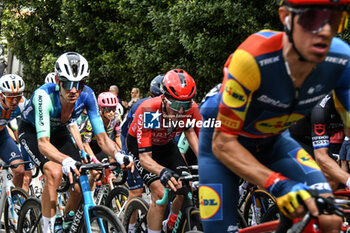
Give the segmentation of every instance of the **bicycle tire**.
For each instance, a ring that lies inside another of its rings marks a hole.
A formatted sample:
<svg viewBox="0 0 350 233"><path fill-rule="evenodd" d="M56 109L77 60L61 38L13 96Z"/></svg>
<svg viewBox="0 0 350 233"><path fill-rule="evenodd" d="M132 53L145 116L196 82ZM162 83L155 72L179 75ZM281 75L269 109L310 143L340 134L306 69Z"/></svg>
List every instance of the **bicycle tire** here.
<svg viewBox="0 0 350 233"><path fill-rule="evenodd" d="M11 195L13 208L17 217L18 217L20 213L21 207L26 199L28 199L29 195L26 191L20 188L16 187L12 187L11 190ZM5 205L4 210L4 219L5 231L6 233L17 232L18 223L18 219L15 219L12 224L9 218L9 207L8 198L6 197Z"/></svg>
<svg viewBox="0 0 350 233"><path fill-rule="evenodd" d="M147 215L149 208L149 206L147 202L143 199L139 197L136 197L131 200L128 204L126 208L124 217L123 222L124 227L126 231L128 231L129 223L131 217L134 211L138 211L138 216L137 220L135 224L135 228L134 232L141 233L146 233L147 231Z"/></svg>
<svg viewBox="0 0 350 233"><path fill-rule="evenodd" d="M109 193L105 201L105 206L107 206L109 208L117 215L122 211L121 208L127 201L129 194L128 190L126 188L122 187L117 187L112 190ZM120 216L123 217L122 213Z"/></svg>
<svg viewBox="0 0 350 233"><path fill-rule="evenodd" d="M106 232L113 232L126 233L126 231L123 226L119 219L116 217L112 210L105 206L94 206L89 209L90 224L93 233L97 233L102 232L98 223L97 219L102 219ZM83 227L83 231L81 232L86 232L86 227L84 223Z"/></svg>
<svg viewBox="0 0 350 233"><path fill-rule="evenodd" d="M34 197L30 197L23 203L20 214L18 222L18 232L25 233L43 233L43 231L41 227L42 226L41 215L41 204L40 200Z"/></svg>
<svg viewBox="0 0 350 233"><path fill-rule="evenodd" d="M261 220L262 224L264 222L267 222L279 219L280 218L280 214L279 209L277 205L277 204L270 206L266 211L262 217Z"/></svg>
<svg viewBox="0 0 350 233"><path fill-rule="evenodd" d="M245 202L243 210L243 216L249 227L250 225L251 227L252 223L250 217L252 213L251 214L252 207L253 200L252 202L252 200L253 194L255 198L260 200L260 202L263 206L261 208L259 216L260 216L257 223L259 223L261 222L261 218L269 207L276 203L276 201L274 197L271 194L264 190L258 189L250 193Z"/></svg>
<svg viewBox="0 0 350 233"><path fill-rule="evenodd" d="M189 218L191 222L189 225L187 217L186 219L185 217L184 222L183 227L181 232L183 233L188 232L203 232L204 230L201 221L199 209L192 209L189 214L190 215Z"/></svg>

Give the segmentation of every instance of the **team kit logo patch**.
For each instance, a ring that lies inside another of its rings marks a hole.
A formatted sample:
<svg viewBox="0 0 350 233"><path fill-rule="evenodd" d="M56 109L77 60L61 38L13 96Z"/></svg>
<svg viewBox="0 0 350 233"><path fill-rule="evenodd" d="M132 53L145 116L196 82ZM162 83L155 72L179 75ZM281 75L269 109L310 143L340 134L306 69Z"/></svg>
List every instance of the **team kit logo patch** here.
<svg viewBox="0 0 350 233"><path fill-rule="evenodd" d="M200 186L199 191L200 211L200 215L203 220L222 220L223 218L222 199L222 184L206 184L208 185L204 185Z"/></svg>

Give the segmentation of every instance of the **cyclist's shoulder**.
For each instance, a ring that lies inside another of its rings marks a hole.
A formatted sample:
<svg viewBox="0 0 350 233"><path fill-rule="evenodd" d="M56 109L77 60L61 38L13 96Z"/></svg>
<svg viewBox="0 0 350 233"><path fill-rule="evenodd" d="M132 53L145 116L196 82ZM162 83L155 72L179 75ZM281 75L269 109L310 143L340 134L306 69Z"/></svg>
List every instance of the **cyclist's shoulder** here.
<svg viewBox="0 0 350 233"><path fill-rule="evenodd" d="M134 106L132 106L130 111L133 113L135 113L138 107L145 101L151 98L152 97L147 97L139 100L134 104L132 105Z"/></svg>
<svg viewBox="0 0 350 233"><path fill-rule="evenodd" d="M240 45L236 51L240 51L239 52L243 50L250 54L251 56L256 57L266 54L278 51L282 49L283 33L281 32L270 30L262 30L260 31L255 33L251 35Z"/></svg>
<svg viewBox="0 0 350 233"><path fill-rule="evenodd" d="M150 98L143 101L139 106L136 111L137 112L151 111L155 111L160 110L161 106L162 98L161 96L157 96L159 97Z"/></svg>

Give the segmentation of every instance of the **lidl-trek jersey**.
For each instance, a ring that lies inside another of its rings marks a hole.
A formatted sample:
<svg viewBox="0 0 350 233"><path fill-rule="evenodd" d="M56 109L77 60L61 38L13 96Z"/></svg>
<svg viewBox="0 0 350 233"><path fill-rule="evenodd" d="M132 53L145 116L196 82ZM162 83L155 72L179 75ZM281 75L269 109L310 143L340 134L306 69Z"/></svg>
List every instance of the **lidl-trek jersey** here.
<svg viewBox="0 0 350 233"><path fill-rule="evenodd" d="M46 137L50 137L51 131L53 132L60 127L67 125L76 121L84 109L86 109L91 123L93 127L93 131L95 135L100 133L105 132L104 126L100 115L98 109L96 98L94 93L90 87L85 86L76 102L70 119L67 122L61 123L61 110L62 112L59 93L59 85L48 83L36 90L22 113L22 120L36 127L37 134L37 138Z"/></svg>
<svg viewBox="0 0 350 233"><path fill-rule="evenodd" d="M222 122L222 126L219 130L229 134L246 136L253 138L263 138L282 133L287 128L310 112L317 102L333 89L335 94L334 101L346 126L350 126L349 114L350 106L349 90L350 86L350 68L349 61L350 49L348 45L338 38L334 38L325 61L317 65L299 89L294 87L291 78L288 74L287 67L282 55L282 41L283 33L271 31L261 31L252 35L233 53L225 64L223 84L220 91L221 95L218 118Z"/></svg>

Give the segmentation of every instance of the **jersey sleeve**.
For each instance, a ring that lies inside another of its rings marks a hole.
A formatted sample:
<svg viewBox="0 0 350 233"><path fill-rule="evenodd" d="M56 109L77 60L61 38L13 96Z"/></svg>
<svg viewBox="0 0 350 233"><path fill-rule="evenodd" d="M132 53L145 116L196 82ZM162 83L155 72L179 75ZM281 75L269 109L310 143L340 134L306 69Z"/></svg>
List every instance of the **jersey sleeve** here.
<svg viewBox="0 0 350 233"><path fill-rule="evenodd" d="M314 149L327 148L329 147L329 136L327 132L327 125L329 121L330 102L332 103L334 102L329 101L331 97L328 94L321 102L314 107L311 113L310 119L311 121L311 132L312 144Z"/></svg>
<svg viewBox="0 0 350 233"><path fill-rule="evenodd" d="M43 90L42 89L38 89L34 94L33 99L33 103L35 111L35 125L38 139L42 137L50 137L50 113L53 109L52 102L49 95Z"/></svg>
<svg viewBox="0 0 350 233"><path fill-rule="evenodd" d="M220 131L233 135L238 135L242 129L250 104L253 93L259 88L261 80L260 71L257 63L254 57L246 51L242 49L237 49L234 53L227 61L224 68L224 79L220 91L220 99L219 110L217 120L221 120L221 127L216 128Z"/></svg>

